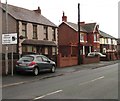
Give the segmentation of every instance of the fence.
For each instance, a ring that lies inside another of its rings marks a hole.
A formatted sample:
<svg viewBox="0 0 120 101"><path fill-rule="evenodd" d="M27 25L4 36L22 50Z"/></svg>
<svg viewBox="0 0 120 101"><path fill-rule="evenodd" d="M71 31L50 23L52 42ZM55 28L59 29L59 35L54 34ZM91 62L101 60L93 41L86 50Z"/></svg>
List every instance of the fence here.
<svg viewBox="0 0 120 101"><path fill-rule="evenodd" d="M12 67L12 62L10 58L8 61L8 74L11 74L12 69L11 71ZM6 68L5 65L5 60L1 60L2 62L2 75L5 75ZM18 59L14 59L13 62L13 69L15 73L15 67L17 60Z"/></svg>

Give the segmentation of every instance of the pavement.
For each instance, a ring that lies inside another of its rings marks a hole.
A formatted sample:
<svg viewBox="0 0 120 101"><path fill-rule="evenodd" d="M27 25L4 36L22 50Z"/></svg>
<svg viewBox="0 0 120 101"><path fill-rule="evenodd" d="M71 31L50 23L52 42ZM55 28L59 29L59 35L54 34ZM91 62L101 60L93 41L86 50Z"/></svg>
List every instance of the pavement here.
<svg viewBox="0 0 120 101"><path fill-rule="evenodd" d="M43 74L43 72L38 75L39 76L34 76L30 74L21 74L17 75L19 74L14 74L13 76L9 75L5 76L2 77L2 86L0 88L8 87L12 86L16 86L16 85L28 83L33 82L44 79L55 77L67 74L68 73L70 73L78 71L85 69L94 69L110 65L115 64L120 62L120 60L116 60L118 61L102 61L98 63L88 64L84 64L76 66L67 67L61 68L57 68L55 73L51 73L45 72Z"/></svg>

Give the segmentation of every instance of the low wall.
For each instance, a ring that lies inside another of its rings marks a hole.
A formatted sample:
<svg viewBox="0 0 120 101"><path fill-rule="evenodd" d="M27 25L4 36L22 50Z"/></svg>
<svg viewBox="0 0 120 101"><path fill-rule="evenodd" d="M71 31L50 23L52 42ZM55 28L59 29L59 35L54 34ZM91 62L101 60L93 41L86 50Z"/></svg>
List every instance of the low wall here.
<svg viewBox="0 0 120 101"><path fill-rule="evenodd" d="M87 57L83 56L83 62L81 63L85 64L96 63L100 62L100 57L98 56L91 57Z"/></svg>
<svg viewBox="0 0 120 101"><path fill-rule="evenodd" d="M60 55L58 55L57 58L57 67L64 67L77 65L78 64L77 60L78 62L78 58L76 57L67 56L69 57L63 57Z"/></svg>

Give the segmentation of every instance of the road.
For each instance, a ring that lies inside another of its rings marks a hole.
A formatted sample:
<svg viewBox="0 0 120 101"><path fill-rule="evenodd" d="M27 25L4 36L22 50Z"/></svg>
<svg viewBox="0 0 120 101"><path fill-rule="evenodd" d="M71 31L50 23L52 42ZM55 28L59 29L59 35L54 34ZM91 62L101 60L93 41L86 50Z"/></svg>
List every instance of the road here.
<svg viewBox="0 0 120 101"><path fill-rule="evenodd" d="M66 74L61 76L40 80L33 82L28 83L15 86L8 87L4 87L3 90L3 99L28 99L32 100L45 99L118 99L118 63L116 64L100 68L92 69L85 69Z"/></svg>

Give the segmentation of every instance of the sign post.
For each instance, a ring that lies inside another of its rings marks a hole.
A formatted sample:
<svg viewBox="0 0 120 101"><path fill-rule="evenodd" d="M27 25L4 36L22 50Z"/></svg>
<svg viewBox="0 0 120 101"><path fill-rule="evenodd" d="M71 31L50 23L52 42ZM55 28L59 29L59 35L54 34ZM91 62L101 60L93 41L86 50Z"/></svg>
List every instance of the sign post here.
<svg viewBox="0 0 120 101"><path fill-rule="evenodd" d="M5 45L12 45L12 49L11 54L12 52L11 57L11 73L13 77L13 45L16 44L17 44L17 33L12 33L10 34L2 34L2 44ZM6 72L8 72L8 68L6 68ZM8 51L8 47L6 50Z"/></svg>

